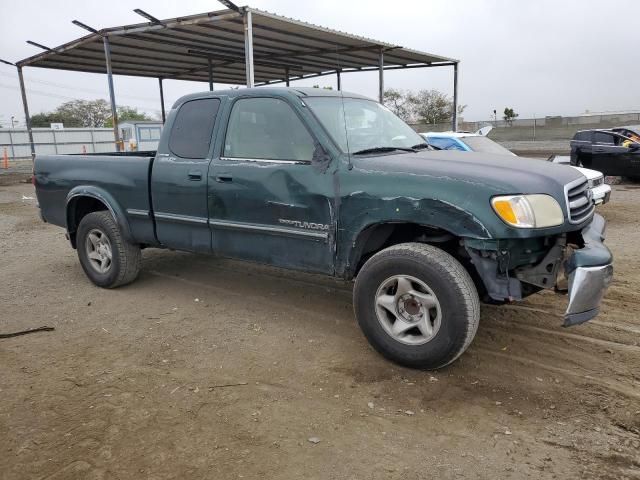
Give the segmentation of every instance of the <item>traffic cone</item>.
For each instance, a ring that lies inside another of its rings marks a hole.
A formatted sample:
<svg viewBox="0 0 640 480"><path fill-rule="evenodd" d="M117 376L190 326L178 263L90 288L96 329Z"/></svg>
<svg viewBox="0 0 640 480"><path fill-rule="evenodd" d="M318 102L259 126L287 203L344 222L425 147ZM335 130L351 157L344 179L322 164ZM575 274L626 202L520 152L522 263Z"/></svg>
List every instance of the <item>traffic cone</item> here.
<svg viewBox="0 0 640 480"><path fill-rule="evenodd" d="M4 147L3 160L3 169L8 169L9 167L8 154L7 149L8 148Z"/></svg>

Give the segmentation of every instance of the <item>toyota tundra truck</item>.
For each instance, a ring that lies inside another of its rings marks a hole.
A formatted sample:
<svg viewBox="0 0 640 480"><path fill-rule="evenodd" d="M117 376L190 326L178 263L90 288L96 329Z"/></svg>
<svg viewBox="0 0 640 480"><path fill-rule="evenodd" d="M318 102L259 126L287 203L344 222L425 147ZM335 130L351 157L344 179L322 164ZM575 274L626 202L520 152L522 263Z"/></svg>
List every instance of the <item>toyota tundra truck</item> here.
<svg viewBox="0 0 640 480"><path fill-rule="evenodd" d="M455 361L472 342L480 320L480 300L499 304L518 301L545 288L568 294L563 326L577 325L595 317L612 276L612 255L604 244L605 220L595 212L585 176L573 168L532 160L481 153L432 150L417 133L381 104L359 95L316 89L266 87L201 93L184 96L172 106L156 152L35 156L34 181L42 220L64 228L87 277L97 286L109 289L134 281L141 267L141 249L162 248L210 254L336 277L354 283L353 302L356 319L370 344L386 358L411 368L436 369Z"/></svg>

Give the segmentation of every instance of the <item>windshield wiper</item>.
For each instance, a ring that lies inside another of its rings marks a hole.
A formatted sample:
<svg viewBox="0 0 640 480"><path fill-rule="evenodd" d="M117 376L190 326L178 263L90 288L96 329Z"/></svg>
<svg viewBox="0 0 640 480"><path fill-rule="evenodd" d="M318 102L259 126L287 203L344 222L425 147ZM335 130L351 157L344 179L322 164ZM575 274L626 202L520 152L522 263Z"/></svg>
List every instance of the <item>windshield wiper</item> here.
<svg viewBox="0 0 640 480"><path fill-rule="evenodd" d="M382 153L395 151L400 150L398 151L403 151L415 153L417 151L412 148L394 147L388 147L382 146L380 147L376 147L360 150L352 154L355 155L374 153Z"/></svg>
<svg viewBox="0 0 640 480"><path fill-rule="evenodd" d="M424 142L412 146L411 148L415 150L420 150L425 149L434 148L433 146L425 142Z"/></svg>

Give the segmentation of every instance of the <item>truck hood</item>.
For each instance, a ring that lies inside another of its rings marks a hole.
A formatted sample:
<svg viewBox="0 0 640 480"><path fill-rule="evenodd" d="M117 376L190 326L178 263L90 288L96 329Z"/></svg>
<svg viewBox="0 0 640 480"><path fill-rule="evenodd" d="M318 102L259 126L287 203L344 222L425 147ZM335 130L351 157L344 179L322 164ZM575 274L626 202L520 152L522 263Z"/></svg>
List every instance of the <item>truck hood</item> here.
<svg viewBox="0 0 640 480"><path fill-rule="evenodd" d="M379 174L387 174L395 177L418 176L440 182L473 185L490 191L490 194L548 193L556 196L558 201L564 202L564 185L583 177L580 172L568 166L555 164L541 160L529 159L515 156L497 155L475 152L441 151L424 151L415 153L402 153L369 157L352 156L353 165L364 172L369 171Z"/></svg>

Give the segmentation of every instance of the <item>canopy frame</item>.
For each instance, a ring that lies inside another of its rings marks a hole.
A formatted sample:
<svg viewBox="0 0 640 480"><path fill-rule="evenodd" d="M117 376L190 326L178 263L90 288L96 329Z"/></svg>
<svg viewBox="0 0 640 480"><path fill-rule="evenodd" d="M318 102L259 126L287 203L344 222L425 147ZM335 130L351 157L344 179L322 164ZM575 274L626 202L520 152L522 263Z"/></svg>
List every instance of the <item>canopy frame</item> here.
<svg viewBox="0 0 640 480"><path fill-rule="evenodd" d="M426 53L314 25L245 6L239 7L227 0L219 0L227 9L178 18L161 20L140 9L133 10L149 22L97 30L77 20L71 22L88 31L87 35L52 49L32 41L27 42L45 51L15 63L0 60L17 68L32 156L35 152L23 72L24 66L98 73L106 73L117 150L123 147L118 129L117 106L113 80L113 75L122 75L158 78L162 120L166 120L163 81L171 79L207 82L211 91L214 87L214 82L251 87L284 83L288 87L292 81L336 74L337 89L342 91L342 75L346 73L378 71L378 99L382 104L384 93L384 71L389 70L440 67L453 67L453 96L452 129L456 132L458 125L458 60Z"/></svg>

